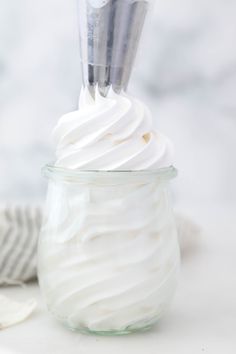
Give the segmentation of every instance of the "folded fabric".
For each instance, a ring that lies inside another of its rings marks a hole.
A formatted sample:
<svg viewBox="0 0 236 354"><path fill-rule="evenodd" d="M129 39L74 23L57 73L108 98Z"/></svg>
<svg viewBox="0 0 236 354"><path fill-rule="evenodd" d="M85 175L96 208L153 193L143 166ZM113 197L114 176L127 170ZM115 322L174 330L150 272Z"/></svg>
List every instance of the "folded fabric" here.
<svg viewBox="0 0 236 354"><path fill-rule="evenodd" d="M7 297L2 295L0 295L0 330L4 329L11 326L23 321L33 312L37 305L36 300L32 299L28 300L24 302L18 302Z"/></svg>
<svg viewBox="0 0 236 354"><path fill-rule="evenodd" d="M0 285L7 284L16 284L19 282L25 282L30 280L36 278L36 264L37 242L42 220L42 215L41 208L37 206L30 206L20 205L22 206L6 207L0 208Z"/></svg>

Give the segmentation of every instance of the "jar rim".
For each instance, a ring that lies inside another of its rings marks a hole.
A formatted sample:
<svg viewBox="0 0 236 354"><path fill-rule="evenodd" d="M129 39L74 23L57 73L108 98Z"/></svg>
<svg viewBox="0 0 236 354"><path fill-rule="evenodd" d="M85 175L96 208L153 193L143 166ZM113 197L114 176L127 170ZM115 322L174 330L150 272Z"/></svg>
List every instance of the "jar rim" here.
<svg viewBox="0 0 236 354"><path fill-rule="evenodd" d="M53 178L55 177L65 181L75 181L80 180L86 178L90 179L95 177L102 178L116 178L123 177L121 178L134 177L151 177L159 179L166 180L172 179L176 177L178 173L176 168L173 166L165 167L157 169L149 170L86 170L70 169L54 165L55 164L46 164L42 169L43 176L49 178Z"/></svg>

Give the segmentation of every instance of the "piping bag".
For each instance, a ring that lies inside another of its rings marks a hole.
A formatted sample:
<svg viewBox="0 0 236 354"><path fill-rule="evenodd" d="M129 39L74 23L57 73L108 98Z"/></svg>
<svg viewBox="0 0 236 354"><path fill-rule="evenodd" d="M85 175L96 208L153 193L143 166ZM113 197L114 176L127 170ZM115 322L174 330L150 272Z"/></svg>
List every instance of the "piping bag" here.
<svg viewBox="0 0 236 354"><path fill-rule="evenodd" d="M126 89L129 81L137 51L146 15L151 1L149 0L77 0L78 4L80 51L82 67L83 83L89 90L93 97L97 86L101 95L106 96L111 86L117 94Z"/></svg>

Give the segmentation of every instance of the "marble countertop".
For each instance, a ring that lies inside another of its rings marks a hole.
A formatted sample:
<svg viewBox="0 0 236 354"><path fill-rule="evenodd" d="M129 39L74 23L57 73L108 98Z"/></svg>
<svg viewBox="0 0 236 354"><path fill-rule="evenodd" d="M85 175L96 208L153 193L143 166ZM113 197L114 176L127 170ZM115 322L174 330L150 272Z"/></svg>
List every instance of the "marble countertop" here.
<svg viewBox="0 0 236 354"><path fill-rule="evenodd" d="M236 326L236 283L235 279L236 261L235 253L236 245L235 207L231 206L217 208L210 206L200 206L181 209L196 220L203 231L198 241L198 246L183 258L181 279L175 299L167 315L149 332L120 337L104 337L83 335L69 331L52 319L46 312L41 301L39 290L36 284L29 285L23 289L18 287L2 288L0 292L8 295L15 299L25 299L32 296L38 299L38 307L34 314L25 322L0 332L0 354L7 354L13 353L22 354L42 353L47 354L70 354L74 353L87 354L114 354L122 352L130 354L153 353L172 354L206 353L213 354L221 353L232 354L236 352L235 330Z"/></svg>

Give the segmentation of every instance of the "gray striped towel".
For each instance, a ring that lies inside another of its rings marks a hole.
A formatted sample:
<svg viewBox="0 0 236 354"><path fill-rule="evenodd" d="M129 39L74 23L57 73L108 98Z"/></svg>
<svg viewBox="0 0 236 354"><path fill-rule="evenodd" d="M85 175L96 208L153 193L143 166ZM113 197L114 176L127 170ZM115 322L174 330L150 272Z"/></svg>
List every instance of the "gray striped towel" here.
<svg viewBox="0 0 236 354"><path fill-rule="evenodd" d="M28 206L18 205L20 206L8 207L1 207L0 210L0 285L7 284L15 284L28 281L36 278L36 255L38 236L42 220L42 214L40 206Z"/></svg>

